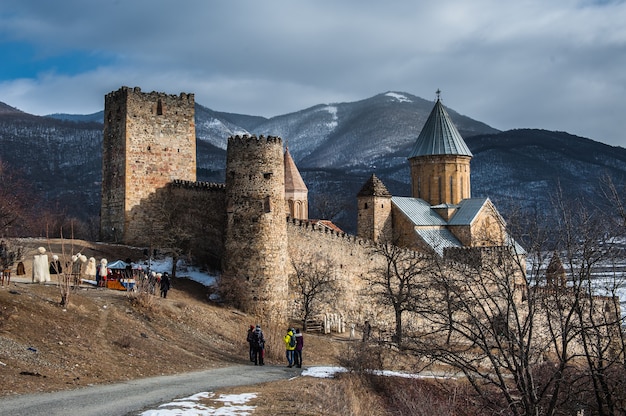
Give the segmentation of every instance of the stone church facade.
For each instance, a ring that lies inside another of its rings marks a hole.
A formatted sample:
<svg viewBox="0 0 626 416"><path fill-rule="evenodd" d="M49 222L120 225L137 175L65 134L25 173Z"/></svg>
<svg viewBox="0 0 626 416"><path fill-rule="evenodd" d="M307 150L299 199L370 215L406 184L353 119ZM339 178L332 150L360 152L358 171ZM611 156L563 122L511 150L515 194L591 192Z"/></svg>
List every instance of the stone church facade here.
<svg viewBox="0 0 626 416"><path fill-rule="evenodd" d="M366 319L383 319L379 308L363 298L366 286L363 278L370 269L386 261L374 248L384 242L442 257L453 257L470 250L482 255L495 247L507 247L524 252L507 234L504 221L489 198L471 198L470 163L472 155L438 99L409 157L412 185L412 197L393 197L376 175L372 175L357 195L358 211L357 235L349 235L309 220L307 189L288 150L280 137L235 136L228 139L225 184L196 182L194 106L194 94L169 95L155 92L144 93L138 88L123 87L105 97L105 114L101 219L102 240L145 246L154 246L153 236L170 232L182 217L190 224L190 234L196 233L195 251L209 254L221 268L221 283L240 287L238 303L242 310L265 319L289 319L296 295L289 289L289 277L298 263L314 257L321 258L333 265L340 286L327 312L340 314L346 324L360 324ZM172 207L168 213L163 207Z"/></svg>

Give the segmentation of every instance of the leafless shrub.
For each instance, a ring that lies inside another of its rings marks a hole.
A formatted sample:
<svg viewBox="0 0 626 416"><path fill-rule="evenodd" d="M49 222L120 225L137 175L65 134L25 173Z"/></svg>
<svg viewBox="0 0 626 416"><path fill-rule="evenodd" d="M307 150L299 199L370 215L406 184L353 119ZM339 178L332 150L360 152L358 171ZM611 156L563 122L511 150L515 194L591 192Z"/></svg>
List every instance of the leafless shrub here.
<svg viewBox="0 0 626 416"><path fill-rule="evenodd" d="M127 349L131 347L133 343L132 338L130 335L126 334L124 335L123 335L119 338L113 341L113 344L121 348Z"/></svg>
<svg viewBox="0 0 626 416"><path fill-rule="evenodd" d="M374 394L365 379L359 375L355 374L344 374L336 375L336 382L328 383L320 383L309 389L309 395L316 397L317 407L316 414L333 415L373 416L390 414L385 409L380 398Z"/></svg>
<svg viewBox="0 0 626 416"><path fill-rule="evenodd" d="M382 369L384 357L386 352L384 347L376 343L364 342L356 342L350 344L343 352L339 358L339 364L351 372L358 373L364 373Z"/></svg>
<svg viewBox="0 0 626 416"><path fill-rule="evenodd" d="M83 248L79 249L76 247L74 237L72 225L70 223L70 237L69 241L64 238L63 228L59 231L61 242L61 253L53 255L53 260L50 266L53 268L58 279L58 286L61 297L60 306L67 307L70 303L70 296L72 289L79 285L82 274L82 267L87 261L87 257L81 254ZM48 250L52 253L51 249Z"/></svg>
<svg viewBox="0 0 626 416"><path fill-rule="evenodd" d="M154 311L156 303L156 297L148 293L144 292L128 292L128 298L131 304L137 308L141 309L145 311Z"/></svg>
<svg viewBox="0 0 626 416"><path fill-rule="evenodd" d="M402 378L370 375L367 380L376 393L385 400L387 411L391 414L401 416L430 416L434 415L443 416L470 416L484 414L471 397L472 392L461 383L453 382L444 384L428 380Z"/></svg>

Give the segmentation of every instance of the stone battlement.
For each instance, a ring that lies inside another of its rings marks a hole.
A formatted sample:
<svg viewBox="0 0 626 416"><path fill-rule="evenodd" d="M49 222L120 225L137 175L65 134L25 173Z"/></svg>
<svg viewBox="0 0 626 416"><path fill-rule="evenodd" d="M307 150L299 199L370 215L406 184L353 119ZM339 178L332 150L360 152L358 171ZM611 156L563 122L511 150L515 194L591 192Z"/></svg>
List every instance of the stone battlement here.
<svg viewBox="0 0 626 416"><path fill-rule="evenodd" d="M228 137L228 145L234 144L235 145L239 144L250 145L254 144L259 145L273 143L282 145L282 138L275 136L267 136L261 135L257 137L256 135L246 135L240 136L239 135L233 136Z"/></svg>
<svg viewBox="0 0 626 416"><path fill-rule="evenodd" d="M170 184L174 187L194 190L201 191L224 191L226 188L225 184L207 182L199 181L194 181L180 180L176 179Z"/></svg>
<svg viewBox="0 0 626 416"><path fill-rule="evenodd" d="M144 95L147 99L161 98L165 98L176 99L180 101L187 101L193 103L195 102L195 95L192 93L186 93L182 92L178 95L172 94L165 94L167 93L153 91L149 93L142 93L141 88L139 87L134 87L122 86L116 91L111 92L105 95L105 99L109 99L123 95L127 96L129 93L140 94Z"/></svg>

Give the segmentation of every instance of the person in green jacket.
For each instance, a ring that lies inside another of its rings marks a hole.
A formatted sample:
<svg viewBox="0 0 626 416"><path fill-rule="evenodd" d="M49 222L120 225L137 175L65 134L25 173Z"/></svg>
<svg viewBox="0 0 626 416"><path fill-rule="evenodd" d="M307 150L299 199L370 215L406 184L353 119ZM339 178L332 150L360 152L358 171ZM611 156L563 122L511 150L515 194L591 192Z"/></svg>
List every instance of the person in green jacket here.
<svg viewBox="0 0 626 416"><path fill-rule="evenodd" d="M296 347L296 339L294 335L294 331L290 328L289 328L286 335L284 339L286 346L286 356L288 363L288 367L293 367L294 361L294 351Z"/></svg>

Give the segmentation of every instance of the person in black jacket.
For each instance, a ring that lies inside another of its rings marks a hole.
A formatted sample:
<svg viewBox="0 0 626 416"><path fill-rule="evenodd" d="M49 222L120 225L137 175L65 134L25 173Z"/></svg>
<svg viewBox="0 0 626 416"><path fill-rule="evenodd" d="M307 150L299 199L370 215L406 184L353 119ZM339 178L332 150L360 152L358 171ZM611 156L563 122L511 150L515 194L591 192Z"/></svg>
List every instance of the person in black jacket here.
<svg viewBox="0 0 626 416"><path fill-rule="evenodd" d="M171 288L171 282L169 276L167 272L166 272L162 275L160 283L160 293L161 297L166 298L168 290Z"/></svg>
<svg viewBox="0 0 626 416"><path fill-rule="evenodd" d="M254 349L253 345L254 337L255 326L251 324L247 332L247 341L249 344L249 357L251 362L254 362Z"/></svg>
<svg viewBox="0 0 626 416"><path fill-rule="evenodd" d="M265 341L263 333L260 326L256 324L256 327L252 334L252 344L254 360L255 365L264 365L264 349Z"/></svg>

